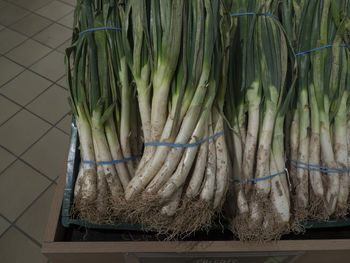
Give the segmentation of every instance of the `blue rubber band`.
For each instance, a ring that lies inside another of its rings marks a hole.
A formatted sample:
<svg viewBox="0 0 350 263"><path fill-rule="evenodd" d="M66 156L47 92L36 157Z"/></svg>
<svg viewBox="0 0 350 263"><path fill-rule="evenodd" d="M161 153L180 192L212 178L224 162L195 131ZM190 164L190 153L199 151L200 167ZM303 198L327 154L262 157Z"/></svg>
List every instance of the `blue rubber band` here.
<svg viewBox="0 0 350 263"><path fill-rule="evenodd" d="M274 19L278 20L280 19L276 16L271 14L265 13L257 13L251 12L248 12L244 13L238 13L230 14L231 17L245 16L248 15L260 15L274 18Z"/></svg>
<svg viewBox="0 0 350 263"><path fill-rule="evenodd" d="M90 32L102 30L118 30L118 31L122 30L121 28L111 27L99 27L97 28L93 28L87 29L79 33L80 36L88 32Z"/></svg>
<svg viewBox="0 0 350 263"><path fill-rule="evenodd" d="M220 136L224 134L224 131L222 131L209 137L201 140L197 142L189 144L176 144L161 142L149 142L143 144L146 146L164 146L178 148L188 148L197 146L203 143L216 137Z"/></svg>
<svg viewBox="0 0 350 263"><path fill-rule="evenodd" d="M291 161L301 165L313 167L326 170L330 170L343 171L347 171L347 170L336 168L331 168L322 166L316 165L305 163L299 161L293 160L291 160Z"/></svg>
<svg viewBox="0 0 350 263"><path fill-rule="evenodd" d="M117 164L127 162L141 157L141 155L136 155L131 157L118 160L108 161L93 161L81 160L82 163L87 164L93 164L106 165Z"/></svg>
<svg viewBox="0 0 350 263"><path fill-rule="evenodd" d="M315 165L309 164L294 160L290 160L293 162L292 164L294 167L306 170L315 171L325 173L345 173L349 172L349 169L348 169L330 168L322 166ZM309 167L307 167L301 166L296 164L299 164L304 165ZM312 168L308 168L310 167L314 167Z"/></svg>
<svg viewBox="0 0 350 263"><path fill-rule="evenodd" d="M286 173L286 171L283 171L272 175L260 178L248 179L247 180L247 181L252 182L259 181L263 181L268 180L272 178ZM234 182L239 183L246 181L244 179L240 179L238 180L234 180Z"/></svg>
<svg viewBox="0 0 350 263"><path fill-rule="evenodd" d="M298 56L313 52L328 48L333 47L333 45L331 44L330 44L317 48L302 52L296 54L296 56ZM350 48L350 45L344 44L340 44L339 47L346 47Z"/></svg>
<svg viewBox="0 0 350 263"><path fill-rule="evenodd" d="M294 167L310 171L312 171L324 173L334 173L338 174L344 173L348 172L344 170L342 171L326 170L313 168L309 168L292 164L293 167L294 165Z"/></svg>

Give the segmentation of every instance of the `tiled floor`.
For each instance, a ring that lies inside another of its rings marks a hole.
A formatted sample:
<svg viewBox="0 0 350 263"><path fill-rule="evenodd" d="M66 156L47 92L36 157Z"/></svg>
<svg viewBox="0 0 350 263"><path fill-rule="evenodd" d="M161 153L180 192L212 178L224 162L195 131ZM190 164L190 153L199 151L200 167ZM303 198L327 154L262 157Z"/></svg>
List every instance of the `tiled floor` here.
<svg viewBox="0 0 350 263"><path fill-rule="evenodd" d="M46 224L47 217L57 178L64 170L64 161L67 150L71 117L67 99L68 93L65 86L64 67L63 61L65 48L69 46L73 20L73 12L75 0L0 0L0 263L32 263L47 262L46 258L40 254L40 248Z"/></svg>

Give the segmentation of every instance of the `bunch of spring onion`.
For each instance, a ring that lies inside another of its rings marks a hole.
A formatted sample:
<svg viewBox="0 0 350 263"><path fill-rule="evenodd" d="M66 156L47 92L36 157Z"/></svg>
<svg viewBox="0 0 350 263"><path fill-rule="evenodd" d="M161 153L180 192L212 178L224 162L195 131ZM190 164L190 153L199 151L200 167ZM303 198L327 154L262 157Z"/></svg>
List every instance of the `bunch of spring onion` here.
<svg viewBox="0 0 350 263"><path fill-rule="evenodd" d="M124 197L124 192L133 174L134 167L132 162L108 163L114 160L120 160L131 157L140 152L137 132L137 111L130 108L135 107L132 97L134 94L129 75L123 48L119 45L121 41L117 31L108 31L104 30L83 32L87 29L110 26L118 27L120 24L117 5L111 1L110 2L85 0L78 2L75 13L75 32L72 46L66 50L66 58L67 80L70 93L69 101L74 114L78 129L80 145L81 163L74 191L74 207L78 210L80 218L99 223L105 222L113 216L116 209L121 207Z"/></svg>
<svg viewBox="0 0 350 263"><path fill-rule="evenodd" d="M206 0L200 1L184 1L127 1L125 7L125 18L123 22L123 42L128 52L128 63L135 80L145 141L175 144L192 144L222 131L224 125L222 116L213 108L214 100L223 108L223 98L215 100L220 80L220 68L213 65L220 65L222 53L218 35L219 25L219 2ZM125 192L125 198L129 202L131 213L142 222L155 227L159 230L164 229L178 230L180 232L192 232L196 228L201 227L201 222L210 223L212 212L219 210L225 198L228 174L227 165L227 153L224 135L192 147L178 147L146 145L139 165ZM202 220L189 216L188 202L194 209L196 201L203 205L197 205L198 218L208 210L209 217ZM179 213L180 210L187 213Z"/></svg>
<svg viewBox="0 0 350 263"><path fill-rule="evenodd" d="M285 173L284 132L284 120L292 95L292 85L287 85L288 42L279 22L274 17L263 15L245 15L247 16L231 17L238 20L239 33L232 48L236 49L231 58L229 73L229 91L227 95L227 101L226 114L232 130L232 156L233 170L235 215L231 226L241 239L272 239L289 229L290 209L289 190ZM273 15L277 14L278 1L245 1L241 0L234 7L231 13L242 13L253 12ZM265 178L275 174L280 174L271 178Z"/></svg>
<svg viewBox="0 0 350 263"><path fill-rule="evenodd" d="M292 114L291 123L287 126L290 131L290 173L295 191L295 196L293 201L295 221L304 220L308 217L312 219L326 219L332 216L342 216L347 215L349 190L348 167L347 114L347 106L349 94L349 49L340 45L344 43L349 43L347 32L349 28L349 19L346 15L349 10L350 3L346 0L335 1L286 1L283 5L283 23L289 35L294 39L297 53L329 45L334 45L329 48L298 55L299 75L298 73L297 98Z"/></svg>

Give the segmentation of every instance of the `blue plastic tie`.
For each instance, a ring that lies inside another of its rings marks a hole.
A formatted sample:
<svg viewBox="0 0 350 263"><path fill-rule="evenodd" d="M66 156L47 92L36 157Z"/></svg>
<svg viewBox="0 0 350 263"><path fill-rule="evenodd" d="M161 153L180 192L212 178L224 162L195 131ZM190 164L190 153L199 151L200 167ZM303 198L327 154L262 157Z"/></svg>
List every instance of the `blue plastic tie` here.
<svg viewBox="0 0 350 263"><path fill-rule="evenodd" d="M93 161L81 160L82 163L87 164L93 164L106 165L117 164L127 162L141 157L141 155L136 155L131 157L118 160L108 161Z"/></svg>
<svg viewBox="0 0 350 263"><path fill-rule="evenodd" d="M298 56L313 52L328 48L333 47L333 45L331 44L330 44L317 48L302 52L296 54L296 56ZM350 48L350 45L344 44L340 44L339 47L346 47Z"/></svg>
<svg viewBox="0 0 350 263"><path fill-rule="evenodd" d="M294 167L306 170L319 172L326 173L345 173L349 172L349 169L330 168L328 167L321 166L310 164L309 164L294 160L290 160L293 162L292 164ZM303 166L299 166L301 165L305 165ZM296 165L299 164L301 164L300 165ZM306 166L308 167L305 167ZM311 167L313 168L310 168Z"/></svg>
<svg viewBox="0 0 350 263"><path fill-rule="evenodd" d="M247 180L247 181L252 182L259 181L263 181L268 180L272 178L286 173L286 171L283 171L272 175L260 178L248 179ZM244 182L242 181L246 181L244 179L240 179L238 180L234 180L234 182L239 183Z"/></svg>
<svg viewBox="0 0 350 263"><path fill-rule="evenodd" d="M87 29L79 33L80 36L88 32L90 32L102 30L118 30L118 31L122 30L121 28L111 27L99 27L97 28L93 28Z"/></svg>
<svg viewBox="0 0 350 263"><path fill-rule="evenodd" d="M231 17L245 16L248 15L260 15L274 18L274 19L278 20L280 19L276 16L271 14L265 13L257 13L251 12L248 12L244 13L238 13L230 14Z"/></svg>
<svg viewBox="0 0 350 263"><path fill-rule="evenodd" d="M175 144L163 142L149 142L143 144L146 146L165 146L177 148L188 148L197 146L207 141L215 138L216 137L220 136L224 134L224 131L222 131L220 132L215 134L207 138L201 140L197 142L189 144Z"/></svg>

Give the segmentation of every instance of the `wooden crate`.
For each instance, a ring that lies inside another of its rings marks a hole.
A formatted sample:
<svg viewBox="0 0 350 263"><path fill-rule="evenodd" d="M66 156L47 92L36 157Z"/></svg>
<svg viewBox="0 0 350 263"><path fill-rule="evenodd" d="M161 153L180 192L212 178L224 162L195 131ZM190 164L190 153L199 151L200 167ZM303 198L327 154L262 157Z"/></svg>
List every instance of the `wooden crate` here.
<svg viewBox="0 0 350 263"><path fill-rule="evenodd" d="M285 263L289 262L306 263L314 262L321 263L332 263L349 262L350 256L350 239L331 239L309 240L284 240L262 244L236 241L180 241L172 242L150 241L109 242L105 241L101 242L74 242L65 240L66 230L60 223L60 216L65 180L65 175L62 175L59 180L53 200L51 208L45 235L42 247L42 252L52 263L85 263L124 262L128 263L145 262L189 262L188 258L192 258L192 262L220 262L224 263L267 262L268 257L275 257L272 262L276 262Z"/></svg>

